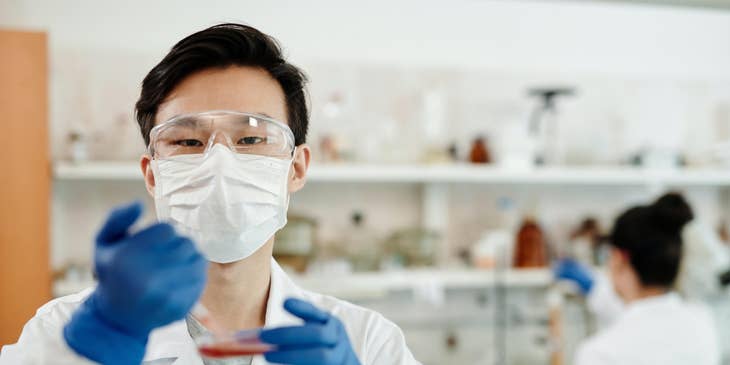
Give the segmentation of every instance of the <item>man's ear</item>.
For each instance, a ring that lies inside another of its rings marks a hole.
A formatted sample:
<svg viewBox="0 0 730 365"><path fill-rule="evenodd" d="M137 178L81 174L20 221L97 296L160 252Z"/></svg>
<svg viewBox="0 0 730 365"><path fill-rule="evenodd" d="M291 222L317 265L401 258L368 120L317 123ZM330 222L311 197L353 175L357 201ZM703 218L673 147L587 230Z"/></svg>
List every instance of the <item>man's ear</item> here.
<svg viewBox="0 0 730 365"><path fill-rule="evenodd" d="M628 251L620 249L615 249L616 252L618 263L619 261L623 268L624 267L631 268L631 260Z"/></svg>
<svg viewBox="0 0 730 365"><path fill-rule="evenodd" d="M142 154L140 161L140 165L141 169L144 179L146 188L151 197L154 197L154 193L155 183L154 175L151 166L151 156L147 154Z"/></svg>
<svg viewBox="0 0 730 365"><path fill-rule="evenodd" d="M305 144L297 146L293 159L292 167L288 182L288 192L291 194L303 188L305 184L311 157L311 149Z"/></svg>
<svg viewBox="0 0 730 365"><path fill-rule="evenodd" d="M620 249L613 247L610 251L610 255L609 266L618 272L618 271L625 270L630 263L628 259L626 252Z"/></svg>

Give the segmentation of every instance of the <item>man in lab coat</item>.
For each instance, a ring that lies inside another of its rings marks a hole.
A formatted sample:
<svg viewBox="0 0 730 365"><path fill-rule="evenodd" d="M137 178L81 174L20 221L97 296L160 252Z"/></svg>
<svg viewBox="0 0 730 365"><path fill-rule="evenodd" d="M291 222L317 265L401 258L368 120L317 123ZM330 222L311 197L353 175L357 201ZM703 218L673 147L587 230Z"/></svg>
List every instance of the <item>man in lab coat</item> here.
<svg viewBox="0 0 730 365"><path fill-rule="evenodd" d="M96 238L95 270L99 280L97 287L54 300L41 307L24 328L17 344L5 346L0 354L0 364L80 364L85 363L124 364L261 364L269 362L306 365L417 364L407 347L401 329L377 313L331 297L310 292L296 286L272 258L274 233L285 224L289 195L304 187L311 153L305 142L308 118L304 85L306 80L300 70L285 61L275 40L251 27L238 24L219 24L181 40L145 78L135 112L148 149L141 159L141 169L161 222L137 231L130 228L144 210L139 202L114 209ZM224 359L201 359L194 341L213 331L217 333L265 327L258 337L273 348L262 356L242 356ZM188 314L196 303L208 311L205 319Z"/></svg>
<svg viewBox="0 0 730 365"><path fill-rule="evenodd" d="M589 305L598 316L599 322L604 328L598 334L581 344L575 355L575 365L624 364L628 365L657 364L693 364L716 365L720 363L720 353L717 332L710 313L705 306L691 303L671 290L679 271L682 253L683 237L692 237L693 227L685 231L685 225L693 218L690 207L679 194L667 194L651 205L632 208L617 218L611 237L613 246L609 262L609 276L593 279L575 263L563 262L557 270L557 276L575 281L588 295Z"/></svg>

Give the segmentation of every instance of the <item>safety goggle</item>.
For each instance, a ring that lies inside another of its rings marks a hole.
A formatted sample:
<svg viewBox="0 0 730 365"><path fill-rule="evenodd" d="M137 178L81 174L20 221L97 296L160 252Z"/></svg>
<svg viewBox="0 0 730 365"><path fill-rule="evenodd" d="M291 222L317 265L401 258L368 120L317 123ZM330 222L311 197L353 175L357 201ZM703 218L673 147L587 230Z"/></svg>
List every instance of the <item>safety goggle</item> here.
<svg viewBox="0 0 730 365"><path fill-rule="evenodd" d="M154 127L150 132L150 143L148 147L148 153L155 159L161 159L181 155L204 154L210 150L215 144L220 143L229 147L233 152L252 155L285 159L292 157L295 148L294 137L290 128L285 124L268 117L259 114L225 110L216 110L198 113L179 115Z"/></svg>

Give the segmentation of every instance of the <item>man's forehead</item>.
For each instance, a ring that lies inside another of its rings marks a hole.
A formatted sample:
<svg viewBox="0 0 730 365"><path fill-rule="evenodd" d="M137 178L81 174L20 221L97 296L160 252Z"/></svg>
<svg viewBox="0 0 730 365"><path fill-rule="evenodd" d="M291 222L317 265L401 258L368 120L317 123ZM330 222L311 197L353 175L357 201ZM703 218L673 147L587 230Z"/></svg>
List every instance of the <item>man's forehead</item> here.
<svg viewBox="0 0 730 365"><path fill-rule="evenodd" d="M189 76L177 85L158 108L154 124L158 124L180 115L199 113L214 110L229 110L253 113L266 116L286 124L286 101L282 90L278 82L262 69L236 66L223 69L204 70Z"/></svg>

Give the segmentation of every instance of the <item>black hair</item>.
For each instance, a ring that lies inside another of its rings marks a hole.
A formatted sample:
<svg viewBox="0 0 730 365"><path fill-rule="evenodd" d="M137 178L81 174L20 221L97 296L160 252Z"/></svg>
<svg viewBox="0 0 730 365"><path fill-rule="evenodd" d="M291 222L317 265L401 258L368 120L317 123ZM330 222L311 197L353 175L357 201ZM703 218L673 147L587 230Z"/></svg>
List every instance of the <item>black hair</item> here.
<svg viewBox="0 0 730 365"><path fill-rule="evenodd" d="M303 71L285 60L279 43L272 37L250 26L233 23L225 23L213 26L188 36L175 44L166 56L147 74L142 83L141 93L136 105L136 118L146 145L150 142L150 130L154 127L156 114L159 106L173 89L185 78L194 73L207 69L234 66L245 66L258 67L268 72L280 85L284 93L287 112L287 122L294 135L296 146L305 143L308 126L309 114L307 104L305 87L307 78Z"/></svg>
<svg viewBox="0 0 730 365"><path fill-rule="evenodd" d="M676 279L680 265L682 253L682 231L684 226L694 218L693 213L687 201L679 193L668 193L649 206L640 206L629 209L618 217L613 228L611 235L612 244L616 247L627 252L631 265L637 273L642 285L647 286L671 287Z"/></svg>

